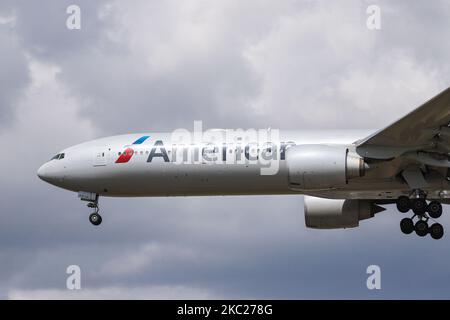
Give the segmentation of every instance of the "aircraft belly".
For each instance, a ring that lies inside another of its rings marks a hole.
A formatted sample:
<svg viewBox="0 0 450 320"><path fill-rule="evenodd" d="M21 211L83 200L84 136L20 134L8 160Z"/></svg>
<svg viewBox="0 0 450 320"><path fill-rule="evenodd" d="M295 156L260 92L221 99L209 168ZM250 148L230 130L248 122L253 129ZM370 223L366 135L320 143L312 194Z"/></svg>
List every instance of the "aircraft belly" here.
<svg viewBox="0 0 450 320"><path fill-rule="evenodd" d="M261 175L260 167L256 165L230 164L185 164L163 163L143 163L130 166L123 166L113 165L108 168L99 168L95 178L81 181L68 189L75 191L90 191L105 196L197 196L220 195L249 195L304 194L321 197L341 199L393 199L409 193L408 185L395 180L387 181L366 181L362 179L357 182L351 182L347 185L336 189L318 190L293 191L289 188L287 170L285 164L281 165L277 174L273 175ZM432 185L429 191L431 198L450 197L450 193L440 186Z"/></svg>
<svg viewBox="0 0 450 320"><path fill-rule="evenodd" d="M289 189L287 181L287 171L282 167L276 175L261 175L259 167L255 165L227 164L192 164L156 163L124 172L117 172L97 186L99 193L106 196L184 196L217 195L240 195L263 194L290 194L294 192Z"/></svg>

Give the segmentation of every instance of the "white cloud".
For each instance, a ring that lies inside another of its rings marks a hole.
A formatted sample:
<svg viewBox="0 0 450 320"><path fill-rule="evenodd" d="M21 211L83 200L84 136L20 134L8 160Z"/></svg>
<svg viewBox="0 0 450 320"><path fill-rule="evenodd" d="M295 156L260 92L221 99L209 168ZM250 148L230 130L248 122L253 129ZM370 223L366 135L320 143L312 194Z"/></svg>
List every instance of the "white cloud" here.
<svg viewBox="0 0 450 320"><path fill-rule="evenodd" d="M11 25L9 26L13 27L16 21L16 16L15 16L11 14L9 15L0 15L0 24L5 25Z"/></svg>
<svg viewBox="0 0 450 320"><path fill-rule="evenodd" d="M260 42L246 49L245 54L263 80L261 92L251 103L255 111L267 118L274 119L274 126L297 128L301 127L314 128L370 128L375 129L414 109L420 103L443 90L448 86L438 69L427 61L420 60L411 52L395 44L384 46L383 42L390 30L371 31L366 28L365 22L366 16L364 3L346 2L342 3L318 2L309 8L296 11L281 18L277 28L273 28Z"/></svg>
<svg viewBox="0 0 450 320"><path fill-rule="evenodd" d="M89 288L78 290L45 289L27 290L11 290L8 294L8 299L15 300L67 300L72 299L87 300L116 299L148 299L152 300L165 299L169 300L186 299L219 299L220 297L206 289L181 286L155 286L133 287L128 286L126 287L113 287Z"/></svg>

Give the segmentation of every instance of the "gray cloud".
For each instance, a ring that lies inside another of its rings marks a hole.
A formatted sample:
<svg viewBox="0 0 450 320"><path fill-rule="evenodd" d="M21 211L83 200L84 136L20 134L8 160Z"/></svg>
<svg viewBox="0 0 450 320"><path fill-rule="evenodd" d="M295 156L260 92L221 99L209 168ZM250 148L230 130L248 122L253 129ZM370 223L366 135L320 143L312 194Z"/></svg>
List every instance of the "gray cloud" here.
<svg viewBox="0 0 450 320"><path fill-rule="evenodd" d="M445 258L449 240L436 241L400 235L398 224L401 216L390 209L353 230L318 231L305 229L301 196L126 199L101 199L104 222L101 228L93 228L87 221L88 209L72 194L49 186L38 180L35 173L40 164L62 148L100 135L147 130L171 130L178 127L191 128L193 120L202 119L208 127L261 127L270 125L283 128L376 128L392 121L450 84L447 60L449 49L446 43L448 5L443 1L424 6L407 2L380 2L382 13L382 30L374 32L365 28L365 2L328 3L319 1L281 2L266 1L213 3L137 1L131 5L123 1L82 2L82 31L68 31L65 27L65 8L71 2L45 1L38 4L7 2L0 6L1 17L15 16L14 22L0 24L0 38L11 44L0 48L0 76L0 99L2 114L0 137L1 146L13 155L14 160L0 166L0 297L109 297L342 298L449 298L449 260ZM65 291L66 266L78 263L82 269L83 291L75 293ZM367 291L365 269L372 263L382 267L382 291ZM441 221L448 226L448 216Z"/></svg>
<svg viewBox="0 0 450 320"><path fill-rule="evenodd" d="M23 52L20 50L20 46L12 28L14 21L12 16L5 15L3 17L4 21L0 21L0 43L3 43L0 47L0 85L1 89L0 102L0 124L3 128L9 126L11 121L15 120L14 117L14 105L20 97L29 82L29 73L26 59ZM1 12L0 10L0 17L2 17Z"/></svg>
<svg viewBox="0 0 450 320"><path fill-rule="evenodd" d="M40 59L49 61L55 63L60 63L83 50L97 44L104 29L107 28L106 22L100 19L101 9L107 1L89 1L83 0L75 2L81 9L82 25L83 27L75 32L66 28L66 21L69 15L65 13L68 6L74 4L74 1L65 0L61 1L55 0L49 0L41 2L17 1L9 1L7 0L4 5L5 11L12 11L16 17L15 30L23 42L25 50Z"/></svg>

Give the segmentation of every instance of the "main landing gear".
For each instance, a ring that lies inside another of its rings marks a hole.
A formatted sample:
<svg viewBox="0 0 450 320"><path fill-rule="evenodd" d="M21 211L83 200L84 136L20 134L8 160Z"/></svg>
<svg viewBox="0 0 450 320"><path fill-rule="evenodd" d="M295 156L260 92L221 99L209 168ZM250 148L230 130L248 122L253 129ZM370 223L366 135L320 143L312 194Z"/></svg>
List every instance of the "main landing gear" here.
<svg viewBox="0 0 450 320"><path fill-rule="evenodd" d="M410 234L415 231L418 236L423 237L430 234L433 239L441 239L445 233L442 225L438 223L433 223L430 227L428 223L430 219L438 219L442 214L442 206L440 202L435 200L431 201L428 203L423 195L412 199L408 197L404 196L399 197L396 202L397 208L400 212L405 213L412 209L414 215L410 218L405 218L401 220L400 225L401 231L405 234ZM416 222L413 221L417 218Z"/></svg>
<svg viewBox="0 0 450 320"><path fill-rule="evenodd" d="M87 206L90 208L94 209L94 212L89 215L89 220L93 225L97 226L101 224L102 222L102 218L100 214L99 213L99 206L98 204L99 198L98 194L87 192L79 192L79 197L82 201L86 201L88 202Z"/></svg>

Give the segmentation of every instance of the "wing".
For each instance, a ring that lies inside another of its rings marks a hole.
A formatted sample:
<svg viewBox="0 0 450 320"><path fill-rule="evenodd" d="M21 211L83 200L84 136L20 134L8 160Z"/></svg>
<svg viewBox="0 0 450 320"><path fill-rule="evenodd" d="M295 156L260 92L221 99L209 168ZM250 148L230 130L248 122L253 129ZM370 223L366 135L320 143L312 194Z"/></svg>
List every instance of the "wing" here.
<svg viewBox="0 0 450 320"><path fill-rule="evenodd" d="M450 139L450 88L448 88L396 122L364 139L357 141L357 152L364 157L376 159L387 159L396 157L410 151L429 150L446 153L450 153L450 145L447 143Z"/></svg>

